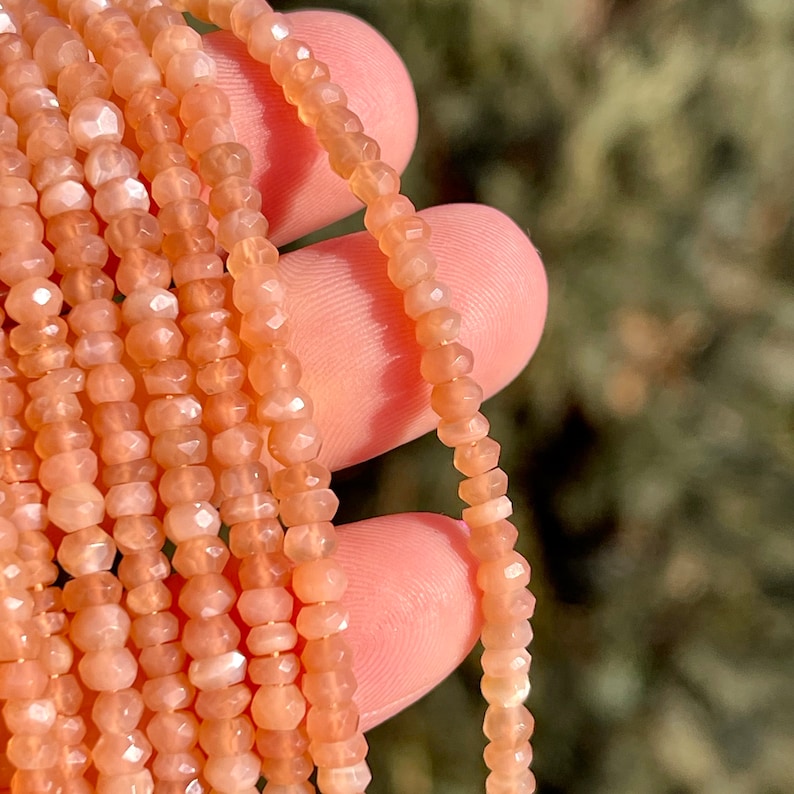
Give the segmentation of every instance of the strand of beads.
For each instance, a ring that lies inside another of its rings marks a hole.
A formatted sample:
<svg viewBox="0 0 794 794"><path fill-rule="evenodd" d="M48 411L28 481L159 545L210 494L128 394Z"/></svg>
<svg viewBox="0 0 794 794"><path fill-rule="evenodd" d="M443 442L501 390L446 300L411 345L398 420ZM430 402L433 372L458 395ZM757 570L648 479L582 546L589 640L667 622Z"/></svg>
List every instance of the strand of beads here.
<svg viewBox="0 0 794 794"><path fill-rule="evenodd" d="M67 587L66 605L75 612L70 633L83 654L78 667L85 686L98 692L91 715L100 735L92 748L92 760L100 775L98 784L102 790L120 785L145 784L151 775L144 767L152 749L137 725L144 711L140 693L131 688L137 675L137 664L127 645L131 623L127 611L121 606L122 586L110 572L117 546L99 526L89 526L81 534L84 561ZM72 156L68 162L49 162L48 178L42 180L39 208L46 221L65 300L73 307L68 316L71 328L77 335L74 352L76 364L90 371L86 380L86 397L96 405L119 400L119 391L129 396L134 387L131 375L119 364L124 345L114 332L118 329L118 311L112 303L114 283L102 270L107 257L107 246L96 244L97 223L87 211L92 202L81 182L82 168ZM57 85L65 63L88 62L88 53L76 33L48 15L43 7L27 3L25 33L35 40L34 54L51 86ZM103 141L87 99L73 106L68 131L73 145L86 150ZM44 462L58 461L52 468L68 479L87 469L96 479L96 453L79 445ZM128 510L130 492L123 489L109 490L105 507L113 518ZM71 430L72 443L93 441L86 423ZM107 198L99 189L96 202L101 207ZM66 553L68 541L63 541L58 555ZM142 496L153 507L152 494ZM97 514L93 523L97 525L103 516ZM61 57L68 47L69 58Z"/></svg>
<svg viewBox="0 0 794 794"><path fill-rule="evenodd" d="M346 95L329 78L328 68L314 59L308 46L292 39L289 24L261 0L239 0L231 14L246 18L246 25L231 30L246 43L253 58L269 65L274 79L283 87L286 99L297 106L300 121L315 129L320 143L328 152L331 168L348 181L353 193L366 204L365 225L389 260L389 278L403 293L406 313L416 322L417 341L423 349L421 368L423 378L433 386L432 406L440 418L438 434L443 443L455 449L455 467L468 478L460 484L460 497L470 505L462 514L472 531L470 546L481 562L477 581L483 592L483 693L489 705L484 728L491 742L485 752L486 763L492 771L485 785L489 794L513 794L534 791L534 779L529 769L532 720L523 703L529 692L529 656L524 649L532 637L528 621L535 603L526 589L529 579L529 565L513 548L518 532L507 520L513 509L506 495L507 477L498 466L499 446L488 437L489 423L479 411L483 391L470 376L473 366L472 353L457 341L461 317L451 308L449 288L434 278L436 260L427 245L431 232L408 199L399 193L399 181L394 171L380 160L378 145L364 134L360 120L348 109ZM221 13L211 21L222 25Z"/></svg>
<svg viewBox="0 0 794 794"><path fill-rule="evenodd" d="M311 707L306 721L310 755L318 767L317 786L327 793L364 791L371 778L365 759L367 744L358 727L358 714L352 699L356 688L350 649L341 636L349 620L340 600L347 584L343 571L330 556L335 546L335 531L331 522L339 502L328 488L330 473L315 461L321 445L320 432L312 420L312 406L298 389L301 368L279 339L273 341L272 322L279 315L277 277L273 250L257 227L261 217L258 211L232 203L230 210L219 217L218 242L230 253L226 264L235 282L233 297L255 354L249 368L249 378L261 398L257 409L260 422L269 426L268 453L285 468L274 476L273 489L279 500L280 517L287 528L284 551L295 563L291 586L301 605L295 628L306 642L302 660L306 669L301 680L302 690ZM284 673L278 650L269 664L268 683L261 683L251 708L259 728L257 745L263 753L276 753L280 756L262 765L274 793L304 777L309 769L299 754L306 745L300 726L303 701L292 681L297 669L291 658ZM253 21L242 7L218 3L209 10L213 20L245 32ZM285 22L281 15L272 15L257 37L261 47L277 47ZM247 181L225 194L249 196L255 188ZM205 119L204 123L225 126L223 119ZM213 175L205 175L199 165L200 173L214 188Z"/></svg>

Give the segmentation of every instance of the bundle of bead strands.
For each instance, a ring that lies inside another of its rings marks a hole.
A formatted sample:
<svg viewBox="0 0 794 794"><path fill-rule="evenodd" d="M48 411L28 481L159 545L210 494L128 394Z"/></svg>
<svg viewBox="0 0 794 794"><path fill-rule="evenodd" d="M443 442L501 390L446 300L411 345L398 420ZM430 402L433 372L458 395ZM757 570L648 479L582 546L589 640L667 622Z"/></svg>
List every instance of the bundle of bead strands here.
<svg viewBox="0 0 794 794"><path fill-rule="evenodd" d="M442 442L455 449L454 464L466 478L459 487L483 596L483 680L488 794L531 792L531 717L522 704L528 693L529 565L516 553L506 475L498 467L499 450L479 409L483 391L470 376L473 355L457 340L460 323L428 245L431 231L399 189L401 182L308 45L294 39L289 21L260 0L199 3L179 8L134 1L61 0L55 10L32 0L0 5L0 278L6 286L0 369L3 477L0 487L0 639L0 686L13 792L194 793L203 791L253 794L262 773L268 794L307 794L315 766L317 787L326 794L364 792L370 780L356 707L350 648L344 640L346 575L334 558L336 506L328 470L316 460L322 440L309 395L300 387L300 364L291 352L278 259L251 175L252 156L235 138L228 99L215 84L216 68L181 11L233 31L265 65L329 155L330 164L367 208L364 222L388 260L388 273L412 318ZM177 601L187 620L182 627L167 584L172 568L186 579ZM237 585L222 573L232 554L240 561ZM162 552L166 538L175 546L171 560ZM59 565L69 580L58 588ZM229 547L218 533L229 526Z"/></svg>

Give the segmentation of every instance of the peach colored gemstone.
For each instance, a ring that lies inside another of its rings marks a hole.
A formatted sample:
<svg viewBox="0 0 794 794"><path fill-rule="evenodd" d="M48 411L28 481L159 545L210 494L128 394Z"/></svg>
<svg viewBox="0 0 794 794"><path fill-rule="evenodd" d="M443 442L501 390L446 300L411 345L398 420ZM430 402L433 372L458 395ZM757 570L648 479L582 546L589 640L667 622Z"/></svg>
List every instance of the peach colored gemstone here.
<svg viewBox="0 0 794 794"><path fill-rule="evenodd" d="M1 248L3 252L0 258L0 279L8 285L12 286L32 277L47 279L51 276L54 270L54 258L51 252L40 242L29 242Z"/></svg>
<svg viewBox="0 0 794 794"><path fill-rule="evenodd" d="M94 146L88 154L85 161L85 178L93 188L97 188L109 180L126 177L135 177L138 172L138 160L132 151L118 143L110 142L104 142Z"/></svg>
<svg viewBox="0 0 794 794"><path fill-rule="evenodd" d="M188 671L188 676L192 684L201 690L215 690L225 688L239 683L245 680L247 659L241 652L234 650L217 656L191 661Z"/></svg>
<svg viewBox="0 0 794 794"><path fill-rule="evenodd" d="M129 634L130 624L130 618L124 609L118 604L106 604L99 606L89 606L79 612L73 617L70 627L70 635L75 645L82 651L97 651L123 647Z"/></svg>
<svg viewBox="0 0 794 794"><path fill-rule="evenodd" d="M184 148L178 143L174 141L162 141L145 150L141 157L140 164L141 173L150 181L160 172L176 165L181 166L190 166L190 159ZM148 118L148 114L143 118Z"/></svg>
<svg viewBox="0 0 794 794"><path fill-rule="evenodd" d="M490 429L490 424L485 416L479 412L470 418L449 421L442 419L439 423L437 433L439 438L446 446L454 448L479 441L486 437Z"/></svg>
<svg viewBox="0 0 794 794"><path fill-rule="evenodd" d="M451 295L448 286L431 278L427 278L406 289L403 295L403 305L406 313L412 320L416 320L424 314L431 311L449 306Z"/></svg>
<svg viewBox="0 0 794 794"><path fill-rule="evenodd" d="M423 378L432 385L443 383L468 374L473 370L473 356L470 350L457 342L452 342L425 351L422 355L420 369Z"/></svg>
<svg viewBox="0 0 794 794"><path fill-rule="evenodd" d="M492 772L487 776L485 786L486 794L535 794L536 790L536 781L531 771L524 769L520 775L514 775Z"/></svg>
<svg viewBox="0 0 794 794"><path fill-rule="evenodd" d="M504 520L495 523L473 528L467 545L474 555L481 560L493 560L503 556L513 550L518 538L518 530L508 521Z"/></svg>
<svg viewBox="0 0 794 794"><path fill-rule="evenodd" d="M115 435L105 434L100 448L103 461L106 465L110 465L144 458L149 455L150 447L149 437L141 430L119 430Z"/></svg>
<svg viewBox="0 0 794 794"><path fill-rule="evenodd" d="M119 363L123 352L123 342L115 333L108 331L94 331L81 335L75 344L75 360L77 364L85 368L93 368L103 364Z"/></svg>
<svg viewBox="0 0 794 794"><path fill-rule="evenodd" d="M293 597L286 588L273 587L251 589L243 591L238 598L236 606L242 620L249 626L255 626L276 621L288 621L292 618L293 606Z"/></svg>
<svg viewBox="0 0 794 794"><path fill-rule="evenodd" d="M147 735L154 748L160 753L178 753L190 750L197 743L199 732L199 724L194 715L188 711L167 711L154 714L146 729Z"/></svg>
<svg viewBox="0 0 794 794"><path fill-rule="evenodd" d="M171 395L186 394L192 390L194 379L193 369L187 361L175 359L159 362L143 372L143 379L147 392L152 396L164 394Z"/></svg>
<svg viewBox="0 0 794 794"><path fill-rule="evenodd" d="M303 124L310 126L316 125L318 120L329 107L346 107L348 100L346 93L340 86L332 82L324 81L318 81L307 86L297 98L298 117Z"/></svg>
<svg viewBox="0 0 794 794"><path fill-rule="evenodd" d="M341 667L333 671L305 673L302 680L302 690L306 700L314 706L327 707L337 706L351 701L357 687L356 680L350 667Z"/></svg>
<svg viewBox="0 0 794 794"><path fill-rule="evenodd" d="M163 236L156 218L148 213L141 210L127 210L109 222L105 234L105 238L113 252L120 257L127 251L138 248L142 248L151 251L157 251L161 245Z"/></svg>
<svg viewBox="0 0 794 794"><path fill-rule="evenodd" d="M306 604L324 601L338 601L347 589L347 577L343 569L336 560L327 558L299 564L293 572L292 589L299 600Z"/></svg>
<svg viewBox="0 0 794 794"><path fill-rule="evenodd" d="M184 339L182 334L173 320L161 319L152 319L140 322L130 329L126 338L126 345L127 351L131 357L139 366L146 367L168 359L178 357L181 352Z"/></svg>
<svg viewBox="0 0 794 794"><path fill-rule="evenodd" d="M18 769L46 769L52 765L52 760L58 752L58 744L53 732L42 735L15 735L10 737L6 745L6 754L9 761Z"/></svg>
<svg viewBox="0 0 794 794"><path fill-rule="evenodd" d="M49 518L57 526L67 532L71 532L100 523L104 515L104 500L100 491L90 483L82 482L62 487L51 494L48 503Z"/></svg>
<svg viewBox="0 0 794 794"><path fill-rule="evenodd" d="M17 206L23 204L35 205L37 198L36 191L27 179L14 176L0 176L0 206L7 207Z"/></svg>
<svg viewBox="0 0 794 794"><path fill-rule="evenodd" d="M16 207L0 208L0 228L3 228L7 236L4 240L4 248L30 242L40 242L43 237L43 222L37 211L30 207L22 205Z"/></svg>
<svg viewBox="0 0 794 794"><path fill-rule="evenodd" d="M187 353L190 359L196 366L201 367L206 364L217 360L237 355L241 348L238 336L229 328L225 326L207 329L192 335L188 343Z"/></svg>
<svg viewBox="0 0 794 794"><path fill-rule="evenodd" d="M490 744L485 748L484 755L486 766L495 772L508 776L516 775L526 771L532 760L532 750L528 741L513 747L507 747Z"/></svg>
<svg viewBox="0 0 794 794"><path fill-rule="evenodd" d="M256 210L244 207L227 212L220 220L218 224L217 236L218 244L227 251L231 251L235 244L246 238L266 236L269 228L268 221L262 213ZM264 303L282 302L282 298L269 296L273 289L267 283L263 286L257 286L257 292L251 303L245 302L245 295L241 295L235 286L235 303L240 311L244 312ZM264 290L265 297L259 297ZM197 124L192 130L199 129Z"/></svg>
<svg viewBox="0 0 794 794"><path fill-rule="evenodd" d="M341 632L348 628L349 622L349 612L338 602L332 602L306 605L301 608L297 618L296 627L300 635L308 640L321 638Z"/></svg>
<svg viewBox="0 0 794 794"><path fill-rule="evenodd" d="M161 73L156 63L147 53L132 53L118 64L113 71L112 81L114 92L119 96L125 99L129 99L137 92L145 88L158 88L161 84Z"/></svg>
<svg viewBox="0 0 794 794"><path fill-rule="evenodd" d="M401 245L391 256L388 263L388 275L393 284L400 289L406 290L426 279L431 279L437 268L437 261L433 253L422 243ZM442 303L441 308L429 305L427 312L432 314L433 318L440 317L446 306ZM416 312L419 305L413 297L411 311ZM424 326L428 325L428 319L421 322L423 333L426 333ZM434 339L436 344L441 341L450 341L444 337ZM453 337L457 335L456 327ZM453 310L446 309L449 314ZM420 316L414 318L419 320Z"/></svg>
<svg viewBox="0 0 794 794"><path fill-rule="evenodd" d="M260 729L256 730L256 741L257 749L263 757L274 758L290 758L304 754L308 748L308 738L305 727L303 726L289 731L276 731Z"/></svg>
<svg viewBox="0 0 794 794"><path fill-rule="evenodd" d="M295 563L331 556L336 550L338 542L336 531L333 525L329 522L314 523L292 526L284 537L284 554Z"/></svg>
<svg viewBox="0 0 794 794"><path fill-rule="evenodd" d="M453 421L471 417L478 411L483 399L483 390L470 376L463 376L451 381L435 385L431 392L431 407L439 416L448 421Z"/></svg>
<svg viewBox="0 0 794 794"><path fill-rule="evenodd" d="M477 574L477 582L480 588L487 593L504 593L524 588L529 584L530 570L529 565L523 557L516 552L511 552L495 560L482 562L479 567Z"/></svg>
<svg viewBox="0 0 794 794"><path fill-rule="evenodd" d="M297 686L293 684L283 686L260 686L254 695L251 705L251 714L258 727L267 730L295 730L301 722L306 712L306 701Z"/></svg>
<svg viewBox="0 0 794 794"><path fill-rule="evenodd" d="M251 349L257 352L261 352L272 346L283 346L288 342L289 332L288 315L282 305L270 305L257 308L244 314L240 326L240 338ZM279 406L274 406L277 410Z"/></svg>
<svg viewBox="0 0 794 794"><path fill-rule="evenodd" d="M476 527L486 524L491 524L509 517L513 511L511 502L507 496L499 496L478 505L472 506L463 510L462 515L463 520L472 527Z"/></svg>
<svg viewBox="0 0 794 794"><path fill-rule="evenodd" d="M518 649L526 647L532 640L533 632L528 620L516 620L512 622L486 623L482 629L481 640L484 648L500 650L507 649Z"/></svg>
<svg viewBox="0 0 794 794"><path fill-rule="evenodd" d="M43 665L37 660L23 660L25 661L5 662L0 663L0 698L4 699L17 698L23 699L38 698L43 695L47 686L47 673Z"/></svg>
<svg viewBox="0 0 794 794"><path fill-rule="evenodd" d="M155 437L152 447L152 456L164 469L185 465L200 464L206 460L208 452L208 441L206 433L199 427L193 426L186 426L163 431Z"/></svg>
<svg viewBox="0 0 794 794"><path fill-rule="evenodd" d="M208 758L204 768L204 775L208 782L218 790L224 790L238 792L243 792L255 786L260 776L260 761L252 751L235 755L214 757Z"/></svg>
<svg viewBox="0 0 794 794"><path fill-rule="evenodd" d="M170 609L173 599L170 589L160 580L148 582L128 591L126 601L127 609L132 613L139 615Z"/></svg>
<svg viewBox="0 0 794 794"><path fill-rule="evenodd" d="M59 288L49 280L39 277L31 277L11 287L8 292L5 303L5 310L9 317L19 322L33 322L59 315L63 304L63 297Z"/></svg>
<svg viewBox="0 0 794 794"><path fill-rule="evenodd" d="M400 192L400 177L396 170L379 159L374 159L370 161L358 162L349 176L350 189L359 200L366 204L372 203L377 198L384 195L394 195Z"/></svg>
<svg viewBox="0 0 794 794"><path fill-rule="evenodd" d="M182 49L174 54L169 60L165 72L165 85L180 99L189 89L198 84L214 84L217 78L217 71L214 60L200 49L195 47Z"/></svg>
<svg viewBox="0 0 794 794"><path fill-rule="evenodd" d="M16 352L23 356L34 353L44 347L60 346L65 342L68 332L68 328L63 320L59 317L43 317L34 322L24 323L13 328L8 336L9 341Z"/></svg>
<svg viewBox="0 0 794 794"><path fill-rule="evenodd" d="M503 677L515 673L520 673L528 674L531 661L529 653L522 647L517 649L489 649L484 651L481 658L482 668L486 675L497 677Z"/></svg>
<svg viewBox="0 0 794 794"><path fill-rule="evenodd" d="M38 455L44 459L60 452L86 448L92 444L93 434L87 423L80 419L71 419L42 426L35 439L34 447Z"/></svg>
<svg viewBox="0 0 794 794"><path fill-rule="evenodd" d="M179 107L179 118L187 128L201 119L211 115L222 115L229 116L231 112L231 106L227 94L216 86L205 84L196 84L185 92Z"/></svg>
<svg viewBox="0 0 794 794"><path fill-rule="evenodd" d="M461 318L460 314L451 308L439 308L431 311L417 319L415 334L417 342L424 348L432 348L454 341L459 336Z"/></svg>
<svg viewBox="0 0 794 794"><path fill-rule="evenodd" d="M338 106L328 106L316 121L315 131L319 141L323 144L342 135L357 132L363 132L363 125L360 118L346 107Z"/></svg>
<svg viewBox="0 0 794 794"><path fill-rule="evenodd" d="M210 191L209 207L213 217L220 219L228 213L237 209L246 209L257 212L261 211L262 203L262 197L260 191L246 178L235 176L230 176L223 180Z"/></svg>
<svg viewBox="0 0 794 794"><path fill-rule="evenodd" d="M177 617L170 613L158 613L138 617L132 622L131 631L131 638L138 648L145 648L168 643L178 638L179 628Z"/></svg>
<svg viewBox="0 0 794 794"><path fill-rule="evenodd" d="M176 396L151 400L147 405L144 417L149 432L155 436L172 429L190 427L196 427L201 424L202 414L202 405L194 395L178 395Z"/></svg>
<svg viewBox="0 0 794 794"><path fill-rule="evenodd" d="M507 475L502 469L497 468L460 482L458 492L461 499L471 505L480 504L489 500L505 494L507 490Z"/></svg>
<svg viewBox="0 0 794 794"><path fill-rule="evenodd" d="M69 324L73 331L78 334L92 333L102 331L117 331L120 327L120 312L117 305L112 300L102 299L95 299L73 308L69 315Z"/></svg>
<svg viewBox="0 0 794 794"><path fill-rule="evenodd" d="M78 667L83 682L88 689L99 691L115 690L130 687L134 683L137 673L137 663L129 650L124 648L110 648L86 653L79 662Z"/></svg>
<svg viewBox="0 0 794 794"><path fill-rule="evenodd" d="M349 667L352 663L352 650L346 640L340 634L334 634L326 637L307 641L301 655L302 662L307 671L312 673L333 671L340 667Z"/></svg>
<svg viewBox="0 0 794 794"><path fill-rule="evenodd" d="M369 204L364 217L364 224L373 236L380 237L387 225L397 218L416 215L416 208L410 200L401 194L386 194L379 197Z"/></svg>
<svg viewBox="0 0 794 794"><path fill-rule="evenodd" d="M107 437L126 430L133 430L140 425L140 409L136 403L127 400L123 402L97 406L92 417L95 430L99 437Z"/></svg>
<svg viewBox="0 0 794 794"><path fill-rule="evenodd" d="M128 516L117 519L114 526L114 537L122 554L130 554L145 549L160 549L165 539L164 532L160 520L152 516Z"/></svg>
<svg viewBox="0 0 794 794"><path fill-rule="evenodd" d="M262 762L262 774L273 784L291 787L305 782L313 772L313 764L309 755L306 753L299 756L287 758L265 758Z"/></svg>
<svg viewBox="0 0 794 794"><path fill-rule="evenodd" d="M497 677L485 674L481 681L481 689L483 696L489 704L504 707L518 706L526 700L530 690L530 685L526 672L520 671Z"/></svg>
<svg viewBox="0 0 794 794"><path fill-rule="evenodd" d="M211 469L205 466L197 465L180 467L168 470L161 477L158 490L163 502L168 508L183 501L211 501L215 490L215 479Z"/></svg>
<svg viewBox="0 0 794 794"><path fill-rule="evenodd" d="M258 461L248 461L237 465L232 465L224 468L220 475L220 486L225 497L233 497L262 492L268 488L268 475L266 467Z"/></svg>
<svg viewBox="0 0 794 794"><path fill-rule="evenodd" d="M201 501L197 502L180 503L169 509L164 520L164 528L167 535L173 542L178 543L197 535L217 534L220 529L221 524L218 512L209 502Z"/></svg>
<svg viewBox="0 0 794 794"><path fill-rule="evenodd" d="M99 571L68 581L64 587L63 594L64 605L68 611L73 612L92 606L116 603L120 601L122 593L122 586L116 577L108 571Z"/></svg>
<svg viewBox="0 0 794 794"><path fill-rule="evenodd" d="M272 11L268 7L266 11L257 15L249 24L247 35L248 50L251 56L260 62L269 64L271 56L279 43L291 35L293 31L291 24L286 16ZM233 16L232 25L239 24L243 21L238 17L238 22ZM245 29L247 23L243 22L241 31Z"/></svg>
<svg viewBox="0 0 794 794"><path fill-rule="evenodd" d="M119 363L108 363L98 365L88 373L86 385L86 394L89 400L95 405L102 403L126 401L134 395L135 389L134 377L124 365Z"/></svg>
<svg viewBox="0 0 794 794"><path fill-rule="evenodd" d="M340 768L318 768L317 778L318 786L324 794L351 794L365 791L372 779L372 775L366 762L362 760L354 765Z"/></svg>
<svg viewBox="0 0 794 794"><path fill-rule="evenodd" d="M40 659L45 668L49 672L45 659L41 658L42 650L42 641L32 621L19 622L15 621L2 621L0 625L0 661L11 662L21 659Z"/></svg>
<svg viewBox="0 0 794 794"><path fill-rule="evenodd" d="M208 186L213 187L229 176L240 176L248 178L253 170L253 162L249 151L239 143L231 142L214 144L200 156L198 165L201 178Z"/></svg>
<svg viewBox="0 0 794 794"><path fill-rule="evenodd" d="M309 744L309 751L315 764L320 768L332 768L349 767L362 761L366 758L368 747L366 740L360 732L346 739L333 742L327 742L315 739Z"/></svg>
<svg viewBox="0 0 794 794"><path fill-rule="evenodd" d="M270 59L270 67L273 80L282 86L293 68L303 61L310 61L318 63L313 57L312 51L307 44L293 37L286 37L277 45Z"/></svg>
<svg viewBox="0 0 794 794"><path fill-rule="evenodd" d="M137 89L129 98L124 108L125 118L130 127L136 130L148 115L161 112L172 113L177 109L179 102L176 96L161 84L155 85L145 85Z"/></svg>
<svg viewBox="0 0 794 794"><path fill-rule="evenodd" d="M91 208L91 198L84 186L76 181L67 180L56 184L48 186L40 195L39 211L43 217L48 219L64 212L75 209L87 210Z"/></svg>
<svg viewBox="0 0 794 794"><path fill-rule="evenodd" d="M73 577L110 569L115 558L116 548L111 537L95 524L73 532L63 538L58 549L58 561Z"/></svg>
<svg viewBox="0 0 794 794"><path fill-rule="evenodd" d="M70 113L81 100L91 97L109 98L112 92L111 82L106 70L98 63L86 60L71 63L63 68L57 76L57 96L60 106L66 113Z"/></svg>
<svg viewBox="0 0 794 794"><path fill-rule="evenodd" d="M80 101L73 109L69 117L69 132L78 147L84 151L88 151L94 146L102 142L121 143L124 131L123 115L116 105L107 100L96 97L90 97Z"/></svg>
<svg viewBox="0 0 794 794"><path fill-rule="evenodd" d="M130 210L136 210L147 212L150 208L150 202L148 192L143 183L134 177L120 176L105 181L97 188L94 198L94 210L105 222Z"/></svg>
<svg viewBox="0 0 794 794"><path fill-rule="evenodd" d="M193 700L194 688L189 682L186 675L182 673L178 673L157 677L150 677L154 674L147 669L149 677L143 684L141 692L144 702L151 711L156 711L176 710L187 707Z"/></svg>
<svg viewBox="0 0 794 794"><path fill-rule="evenodd" d="M68 271L62 279L60 285L63 292L64 299L69 305L74 306L86 301L103 298L112 299L116 290L111 277L98 268L92 267L85 267Z"/></svg>
<svg viewBox="0 0 794 794"><path fill-rule="evenodd" d="M153 199L161 208L172 202L182 199L194 199L199 196L201 185L199 177L193 171L181 166L174 166L157 174L152 181L151 187Z"/></svg>
<svg viewBox="0 0 794 794"><path fill-rule="evenodd" d="M126 589L131 590L148 582L166 579L170 573L170 565L167 557L158 548L149 548L132 554L126 554L119 564L118 570L119 576Z"/></svg>
<svg viewBox="0 0 794 794"><path fill-rule="evenodd" d="M242 522L275 518L278 513L278 505L276 501L270 494L260 493L226 499L222 502L220 511L221 519L225 524L230 525Z"/></svg>
<svg viewBox="0 0 794 794"><path fill-rule="evenodd" d="M189 255L181 258L176 262L173 273L173 279L176 285L180 287L190 282L205 279L223 279L224 267L222 259L214 253ZM191 319L187 316L185 320Z"/></svg>
<svg viewBox="0 0 794 794"><path fill-rule="evenodd" d="M352 702L342 706L325 708L314 707L309 710L306 725L308 731L315 741L330 742L336 742L348 739L358 732L360 719L357 707Z"/></svg>
<svg viewBox="0 0 794 794"><path fill-rule="evenodd" d="M236 592L234 587L228 579L221 574L209 573L192 577L181 589L179 595L179 604L183 611L191 617L200 618L208 618L228 612L232 607L236 599Z"/></svg>
<svg viewBox="0 0 794 794"><path fill-rule="evenodd" d="M141 649L139 659L141 666L149 678L171 676L183 670L186 654L179 641L169 641L162 644L151 645Z"/></svg>
<svg viewBox="0 0 794 794"><path fill-rule="evenodd" d="M488 623L512 622L529 619L533 616L535 608L535 597L527 590L521 589L501 594L484 594L482 601L483 615Z"/></svg>
<svg viewBox="0 0 794 794"><path fill-rule="evenodd" d="M331 480L331 474L327 467L317 461L301 463L276 471L273 475L272 484L273 493L280 499L298 493L312 490L329 488Z"/></svg>
<svg viewBox="0 0 794 794"><path fill-rule="evenodd" d="M179 544L172 559L172 563L175 569L185 578L211 573L220 574L223 570L230 557L229 551L225 543L216 536L206 535L190 538Z"/></svg>
<svg viewBox="0 0 794 794"><path fill-rule="evenodd" d="M279 257L278 250L266 237L259 236L245 238L236 242L229 253L226 264L230 274L236 279L240 278L247 269L253 267L274 267L278 262Z"/></svg>
<svg viewBox="0 0 794 794"><path fill-rule="evenodd" d="M246 644L250 652L256 656L263 656L292 651L298 639L297 629L289 622L283 621L253 627L246 638Z"/></svg>
<svg viewBox="0 0 794 794"><path fill-rule="evenodd" d="M97 477L98 463L96 454L90 449L82 448L59 453L42 462L39 468L39 481L43 488L51 493L54 493L69 486L75 486L81 483L93 483ZM91 523L97 522L91 519Z"/></svg>
<svg viewBox="0 0 794 794"><path fill-rule="evenodd" d="M240 557L258 553L272 554L281 551L283 544L283 530L277 519L266 519L252 522L244 522L230 527L229 546L235 556Z"/></svg>
<svg viewBox="0 0 794 794"><path fill-rule="evenodd" d="M332 520L339 506L338 497L329 489L318 489L285 496L280 502L280 513L283 523L290 527L301 525L319 523Z"/></svg>
<svg viewBox="0 0 794 794"><path fill-rule="evenodd" d="M181 641L187 654L194 659L204 659L221 655L235 650L240 642L241 634L239 629L229 615L224 614L216 616L206 620L200 619L191 619L187 621L183 629Z"/></svg>
<svg viewBox="0 0 794 794"><path fill-rule="evenodd" d="M176 296L168 290L155 286L145 286L137 289L126 297L122 304L121 313L125 323L131 326L137 323L147 320L175 320L178 315L178 305Z"/></svg>
<svg viewBox="0 0 794 794"><path fill-rule="evenodd" d="M248 673L252 682L258 685L284 685L294 683L300 671L300 663L297 656L291 653L284 653L277 656L256 658L249 662Z"/></svg>
<svg viewBox="0 0 794 794"><path fill-rule="evenodd" d="M2 711L7 728L13 733L44 736L55 726L57 714L54 703L47 698L24 700L15 698L5 701Z"/></svg>
<svg viewBox="0 0 794 794"><path fill-rule="evenodd" d="M229 756L246 752L252 748L255 740L255 730L248 716L237 716L226 719L212 719L203 721L198 732L199 741L203 750L209 755Z"/></svg>
<svg viewBox="0 0 794 794"><path fill-rule="evenodd" d="M380 159L381 153L380 146L375 140L361 132L353 132L331 139L327 139L322 142L329 154L329 163L332 170L344 179L349 179L357 165ZM310 91L304 91L303 96L298 95L299 106L304 108L304 115L306 111L305 98Z"/></svg>
<svg viewBox="0 0 794 794"><path fill-rule="evenodd" d="M115 691L108 691L99 693L92 708L91 716L96 726L102 731L108 733L126 733L135 729L143 716L144 706L141 694L135 689L128 688Z"/></svg>
<svg viewBox="0 0 794 794"><path fill-rule="evenodd" d="M494 469L498 465L501 448L498 442L487 437L475 443L463 445L455 449L454 464L456 469L468 477L473 477Z"/></svg>
<svg viewBox="0 0 794 794"><path fill-rule="evenodd" d="M159 288L166 288L170 285L171 277L171 266L167 259L162 256L143 249L133 249L125 252L120 259L116 275L116 280L118 288L124 295L130 295L136 290L149 286Z"/></svg>

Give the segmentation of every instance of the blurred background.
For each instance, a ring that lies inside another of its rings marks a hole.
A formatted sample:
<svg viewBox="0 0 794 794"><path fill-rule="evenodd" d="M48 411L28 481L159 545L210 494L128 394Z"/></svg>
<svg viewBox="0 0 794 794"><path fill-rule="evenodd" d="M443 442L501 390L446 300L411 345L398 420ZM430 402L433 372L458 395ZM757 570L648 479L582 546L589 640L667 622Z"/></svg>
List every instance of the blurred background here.
<svg viewBox="0 0 794 794"><path fill-rule="evenodd" d="M530 232L548 268L551 300L548 326L538 352L526 372L486 408L497 438L503 441L525 552L533 564L537 609L531 705L537 719L534 766L541 794L784 794L794 791L794 229L794 2L786 0L323 0L321 5L358 14L383 32L403 57L416 82L421 118L419 148L403 184L418 206L472 200L497 206ZM483 791L477 659L473 656L451 679L415 706L369 734L375 778L371 794L470 794ZM358 512L343 519L407 508L459 511L448 451L430 437L340 478L340 490L356 496ZM278 3L284 11L309 5L299 1Z"/></svg>

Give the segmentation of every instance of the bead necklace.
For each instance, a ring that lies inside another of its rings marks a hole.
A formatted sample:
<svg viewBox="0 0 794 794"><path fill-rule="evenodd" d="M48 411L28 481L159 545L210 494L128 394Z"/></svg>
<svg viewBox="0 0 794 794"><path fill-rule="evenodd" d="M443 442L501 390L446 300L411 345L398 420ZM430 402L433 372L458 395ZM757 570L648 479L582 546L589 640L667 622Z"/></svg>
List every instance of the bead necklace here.
<svg viewBox="0 0 794 794"><path fill-rule="evenodd" d="M355 704L351 649L344 641L346 575L334 558L336 502L327 468L316 460L322 441L290 342L277 256L251 175L252 155L236 140L228 98L216 85L216 68L182 10L232 31L269 70L355 195L366 205L365 225L377 242L415 328L441 441L454 449L454 465L465 477L459 488L483 597L482 665L489 794L531 792L531 717L527 709L531 599L528 564L513 550L516 536L497 445L479 409L483 391L471 377L473 355L458 340L460 320L444 284L436 280L429 228L399 190L401 182L308 45L294 38L289 20L261 0L193 0L180 7L130 0L60 0L55 10L34 0L13 0L0 8L0 277L7 286L0 343L0 409L3 467L0 489L1 697L15 792L253 792L262 773L268 794L308 794L315 766L318 789L326 794L363 792L371 779ZM168 583L172 566L185 580L177 601L187 620L181 628ZM237 587L223 573L231 555L238 559ZM90 729L81 713L85 697L93 698ZM59 589L55 554L69 581ZM171 560L162 552L166 538L175 547Z"/></svg>

